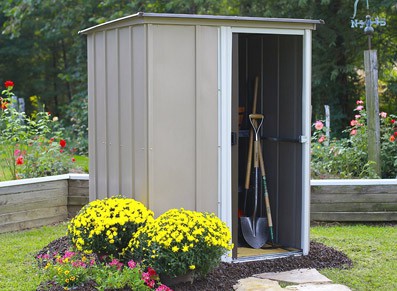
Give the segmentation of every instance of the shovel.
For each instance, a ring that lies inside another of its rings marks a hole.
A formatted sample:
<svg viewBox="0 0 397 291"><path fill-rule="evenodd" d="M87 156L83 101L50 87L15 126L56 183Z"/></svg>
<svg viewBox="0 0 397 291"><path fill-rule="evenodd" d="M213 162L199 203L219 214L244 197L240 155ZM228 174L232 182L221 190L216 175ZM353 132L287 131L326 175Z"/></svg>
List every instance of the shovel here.
<svg viewBox="0 0 397 291"><path fill-rule="evenodd" d="M244 238L248 244L252 247L256 249L261 248L266 242L268 238L267 231L267 219L264 217L257 217L258 202L259 196L259 131L261 126L263 122L264 116L260 114L250 114L249 117L252 126L255 132L254 153L255 184L254 187L254 207L253 212L251 217L244 216L240 217L241 227ZM260 119L259 125L257 125L256 119Z"/></svg>

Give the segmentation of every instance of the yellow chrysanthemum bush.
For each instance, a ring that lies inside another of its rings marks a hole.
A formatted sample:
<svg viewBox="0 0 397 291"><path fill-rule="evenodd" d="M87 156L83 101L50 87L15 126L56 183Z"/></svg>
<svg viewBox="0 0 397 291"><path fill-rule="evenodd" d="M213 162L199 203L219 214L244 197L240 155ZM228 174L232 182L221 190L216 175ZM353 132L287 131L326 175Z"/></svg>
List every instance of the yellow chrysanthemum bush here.
<svg viewBox="0 0 397 291"><path fill-rule="evenodd" d="M192 211L181 209L171 209L148 223L134 234L128 246L124 251L125 256L141 262L142 265L153 267L159 274L174 277L186 274L194 269L195 278L204 276L214 268L219 265L222 256L232 249L230 229L218 217L213 214Z"/></svg>
<svg viewBox="0 0 397 291"><path fill-rule="evenodd" d="M118 257L121 251L126 248L132 236L139 228L143 226L149 221L153 220L153 212L147 209L142 203L130 198L119 196L93 201L84 206L68 225L68 234L77 250L87 253L94 253L102 255L110 255Z"/></svg>

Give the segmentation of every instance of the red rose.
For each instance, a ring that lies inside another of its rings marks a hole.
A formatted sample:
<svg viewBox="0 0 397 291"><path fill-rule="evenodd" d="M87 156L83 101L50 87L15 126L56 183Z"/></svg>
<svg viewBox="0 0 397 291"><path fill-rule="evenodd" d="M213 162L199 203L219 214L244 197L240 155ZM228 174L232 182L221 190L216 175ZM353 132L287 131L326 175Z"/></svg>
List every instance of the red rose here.
<svg viewBox="0 0 397 291"><path fill-rule="evenodd" d="M66 145L66 141L63 139L61 139L59 143L62 148L64 148Z"/></svg>
<svg viewBox="0 0 397 291"><path fill-rule="evenodd" d="M24 161L23 155L22 157L21 155L17 157L16 162L17 165L21 165L25 162Z"/></svg>
<svg viewBox="0 0 397 291"><path fill-rule="evenodd" d="M394 118L393 120L392 118L390 121L391 124L394 124L395 122Z"/></svg>
<svg viewBox="0 0 397 291"><path fill-rule="evenodd" d="M394 136L397 137L397 132L394 132Z"/></svg>
<svg viewBox="0 0 397 291"><path fill-rule="evenodd" d="M11 87L15 86L14 85L14 82L9 80L7 82L6 80L4 84L6 88Z"/></svg>

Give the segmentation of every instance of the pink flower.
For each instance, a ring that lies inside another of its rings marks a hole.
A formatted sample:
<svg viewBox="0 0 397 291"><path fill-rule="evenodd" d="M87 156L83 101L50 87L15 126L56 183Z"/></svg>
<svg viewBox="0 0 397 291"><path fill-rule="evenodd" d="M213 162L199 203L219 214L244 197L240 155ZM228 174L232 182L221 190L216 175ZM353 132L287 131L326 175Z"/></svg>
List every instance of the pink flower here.
<svg viewBox="0 0 397 291"><path fill-rule="evenodd" d="M21 155L17 157L16 162L17 165L22 165L24 163L24 159L22 155Z"/></svg>
<svg viewBox="0 0 397 291"><path fill-rule="evenodd" d="M356 107L355 110L356 111L360 111L364 109L364 106L360 105Z"/></svg>
<svg viewBox="0 0 397 291"><path fill-rule="evenodd" d="M323 134L318 140L319 143L321 143L325 141L325 137Z"/></svg>
<svg viewBox="0 0 397 291"><path fill-rule="evenodd" d="M358 121L356 120L351 120L350 125L353 126L357 125Z"/></svg>
<svg viewBox="0 0 397 291"><path fill-rule="evenodd" d="M355 118L358 119L362 116L358 114L359 115L355 115Z"/></svg>
<svg viewBox="0 0 397 291"><path fill-rule="evenodd" d="M123 263L122 263L117 259L113 259L109 264L109 266L116 266L118 270L121 270L122 266L123 268Z"/></svg>
<svg viewBox="0 0 397 291"><path fill-rule="evenodd" d="M350 135L356 135L357 134L357 130L356 129L352 129L354 130L351 130Z"/></svg>
<svg viewBox="0 0 397 291"><path fill-rule="evenodd" d="M357 100L356 103L358 105L363 104L365 103L361 100Z"/></svg>
<svg viewBox="0 0 397 291"><path fill-rule="evenodd" d="M172 289L167 286L163 284L161 285L156 289L154 290L157 291L173 291Z"/></svg>
<svg viewBox="0 0 397 291"><path fill-rule="evenodd" d="M389 139L390 142L394 142L395 140L395 136L393 135L391 135Z"/></svg>
<svg viewBox="0 0 397 291"><path fill-rule="evenodd" d="M323 124L319 119L318 122L317 120L314 126L316 130L321 130L322 129L324 125Z"/></svg>
<svg viewBox="0 0 397 291"><path fill-rule="evenodd" d="M60 153L63 153L65 151L62 149L60 149Z"/></svg>
<svg viewBox="0 0 397 291"><path fill-rule="evenodd" d="M386 118L387 117L387 113L385 112L380 112L379 114L382 118Z"/></svg>
<svg viewBox="0 0 397 291"><path fill-rule="evenodd" d="M137 264L135 264L137 263L132 260L131 260L127 263L128 265L128 267L132 269L135 268Z"/></svg>
<svg viewBox="0 0 397 291"><path fill-rule="evenodd" d="M76 160L74 157L70 160L73 162L77 161Z"/></svg>
<svg viewBox="0 0 397 291"><path fill-rule="evenodd" d="M14 151L14 155L15 157L20 156L21 152L19 149L15 149Z"/></svg>

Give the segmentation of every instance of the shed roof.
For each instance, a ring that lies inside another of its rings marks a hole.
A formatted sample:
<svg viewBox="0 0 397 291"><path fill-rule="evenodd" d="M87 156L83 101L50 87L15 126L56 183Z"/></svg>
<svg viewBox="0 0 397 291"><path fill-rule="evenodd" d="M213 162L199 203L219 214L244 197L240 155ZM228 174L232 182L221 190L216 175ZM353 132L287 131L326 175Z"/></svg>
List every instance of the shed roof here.
<svg viewBox="0 0 397 291"><path fill-rule="evenodd" d="M232 16L208 15L184 14L152 13L138 12L138 13L113 20L79 31L80 34L89 34L98 31L122 27L147 23L154 24L177 24L196 25L229 26L255 27L262 28L269 27L273 28L282 27L286 27L300 29L315 29L317 24L324 24L323 20L302 19L286 18L272 18L254 17Z"/></svg>

